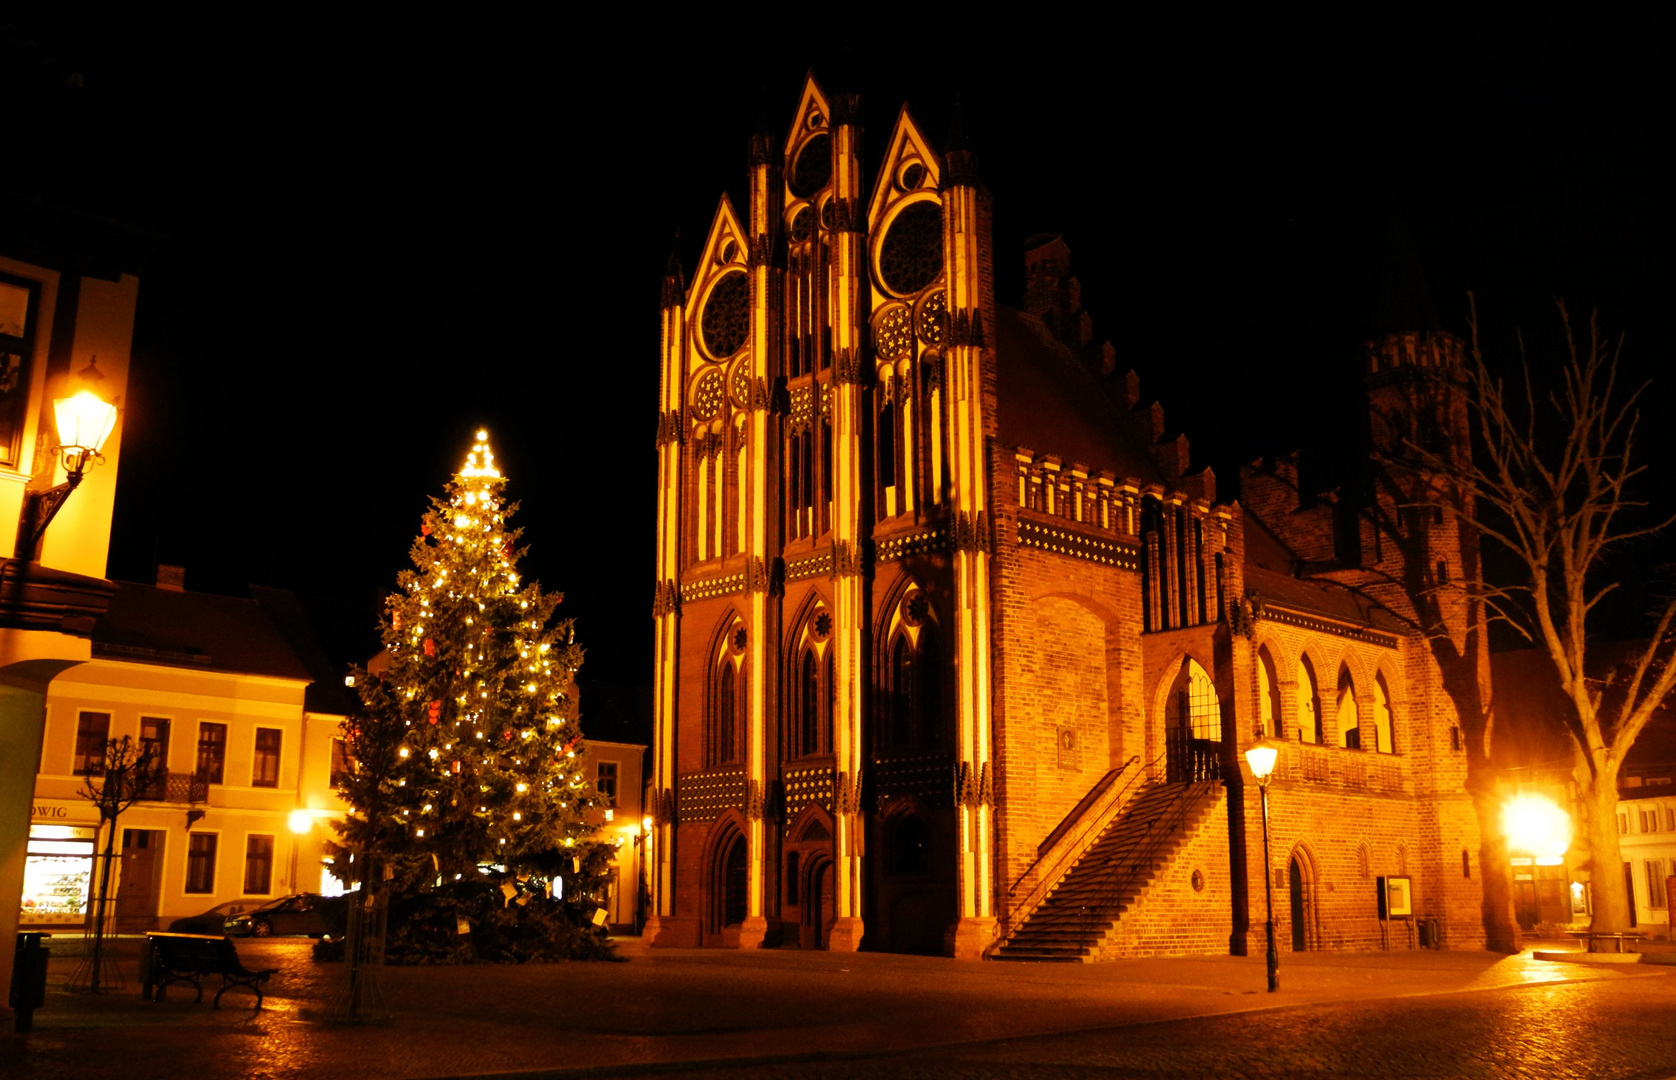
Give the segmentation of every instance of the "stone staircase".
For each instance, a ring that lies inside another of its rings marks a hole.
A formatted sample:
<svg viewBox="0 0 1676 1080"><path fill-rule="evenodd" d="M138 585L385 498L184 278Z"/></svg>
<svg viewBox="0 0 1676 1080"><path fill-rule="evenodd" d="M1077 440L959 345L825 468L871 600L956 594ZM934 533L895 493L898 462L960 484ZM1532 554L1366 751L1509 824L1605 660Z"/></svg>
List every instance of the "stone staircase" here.
<svg viewBox="0 0 1676 1080"><path fill-rule="evenodd" d="M1141 789L1011 937L992 952L991 959L1042 962L1082 962L1094 956L1104 938L1148 887L1158 872L1170 864L1182 844L1195 832L1215 805L1221 781L1203 781L1192 783L1149 783Z"/></svg>

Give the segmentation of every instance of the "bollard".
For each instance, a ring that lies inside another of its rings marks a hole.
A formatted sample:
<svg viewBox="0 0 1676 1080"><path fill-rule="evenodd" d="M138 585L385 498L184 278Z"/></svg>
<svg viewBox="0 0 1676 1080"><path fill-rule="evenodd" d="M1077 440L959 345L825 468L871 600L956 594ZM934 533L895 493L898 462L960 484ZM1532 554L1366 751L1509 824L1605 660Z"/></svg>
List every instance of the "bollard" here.
<svg viewBox="0 0 1676 1080"><path fill-rule="evenodd" d="M42 939L51 935L40 932L23 931L18 933L14 954L14 965L8 1002L14 1013L15 1032L26 1033L32 1030L33 1010L44 1007L49 953L42 943Z"/></svg>

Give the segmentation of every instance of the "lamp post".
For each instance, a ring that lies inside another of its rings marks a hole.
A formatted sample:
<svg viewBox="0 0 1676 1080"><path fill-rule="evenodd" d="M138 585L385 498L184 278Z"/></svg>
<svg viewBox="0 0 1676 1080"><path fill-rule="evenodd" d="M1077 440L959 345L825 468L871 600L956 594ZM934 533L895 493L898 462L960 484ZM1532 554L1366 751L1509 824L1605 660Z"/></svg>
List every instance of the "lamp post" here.
<svg viewBox="0 0 1676 1080"><path fill-rule="evenodd" d="M69 397L54 399L54 413L63 465L68 475L65 482L45 491L32 493L27 501L20 551L25 558L33 559L47 527L63 504L79 484L88 466L102 460L101 449L114 429L118 413L117 407L102 400L90 390L84 389Z"/></svg>
<svg viewBox="0 0 1676 1080"><path fill-rule="evenodd" d="M1263 738L1245 752L1245 757L1260 788L1264 853L1263 874L1265 883L1267 952L1266 957L1268 992L1278 991L1278 957L1274 923L1267 787L1278 755L1278 747Z"/></svg>
<svg viewBox="0 0 1676 1080"><path fill-rule="evenodd" d="M299 889L296 876L299 868L299 846L303 839L313 828L313 814L306 809L299 808L292 811L288 817L288 827L292 835L289 881L291 892L296 893L304 890Z"/></svg>

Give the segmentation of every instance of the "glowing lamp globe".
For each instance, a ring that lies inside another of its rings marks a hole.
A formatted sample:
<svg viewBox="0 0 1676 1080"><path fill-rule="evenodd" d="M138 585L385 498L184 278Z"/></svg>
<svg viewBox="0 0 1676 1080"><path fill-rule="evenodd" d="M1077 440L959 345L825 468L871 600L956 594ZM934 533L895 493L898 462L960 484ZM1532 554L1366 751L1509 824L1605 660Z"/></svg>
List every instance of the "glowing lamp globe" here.
<svg viewBox="0 0 1676 1080"><path fill-rule="evenodd" d="M75 450L86 452L89 456L98 454L114 429L118 411L115 406L103 401L89 390L84 389L72 396L54 400L55 421L61 446L67 451Z"/></svg>
<svg viewBox="0 0 1676 1080"><path fill-rule="evenodd" d="M291 812L288 818L288 826L294 834L302 835L307 833L311 830L313 823L313 815L306 809L296 809Z"/></svg>
<svg viewBox="0 0 1676 1080"><path fill-rule="evenodd" d="M1516 854L1532 856L1547 865L1556 865L1570 845L1571 821L1566 811L1547 798L1539 795L1520 795L1508 802L1504 808L1503 822L1509 850Z"/></svg>
<svg viewBox="0 0 1676 1080"><path fill-rule="evenodd" d="M1272 773L1278 756L1278 747L1266 740L1261 740L1245 751L1245 756L1255 778L1260 782L1266 781Z"/></svg>

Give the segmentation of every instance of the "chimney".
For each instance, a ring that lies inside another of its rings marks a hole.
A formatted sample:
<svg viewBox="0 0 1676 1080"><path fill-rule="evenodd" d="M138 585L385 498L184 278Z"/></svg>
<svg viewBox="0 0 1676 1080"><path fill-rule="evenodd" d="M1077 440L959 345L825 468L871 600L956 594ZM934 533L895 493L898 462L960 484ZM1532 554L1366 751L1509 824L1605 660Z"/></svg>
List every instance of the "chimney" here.
<svg viewBox="0 0 1676 1080"><path fill-rule="evenodd" d="M177 592L184 592L185 567L176 565L158 564L156 568L155 585L161 589Z"/></svg>

